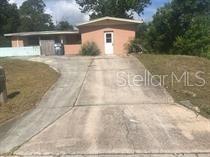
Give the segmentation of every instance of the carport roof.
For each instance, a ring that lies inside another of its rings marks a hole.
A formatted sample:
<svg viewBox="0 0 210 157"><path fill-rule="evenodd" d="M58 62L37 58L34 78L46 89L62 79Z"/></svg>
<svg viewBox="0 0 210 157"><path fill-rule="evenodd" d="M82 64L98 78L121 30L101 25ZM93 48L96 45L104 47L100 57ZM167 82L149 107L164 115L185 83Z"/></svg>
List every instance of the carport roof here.
<svg viewBox="0 0 210 157"><path fill-rule="evenodd" d="M80 32L78 31L40 31L36 32L25 32L15 33L5 34L4 36L8 37L15 36L30 36L45 35L57 35L72 34L77 34Z"/></svg>
<svg viewBox="0 0 210 157"><path fill-rule="evenodd" d="M122 18L110 17L106 16L108 17L104 17L89 21L89 22L82 23L78 25L77 26L77 27L84 26L93 26L104 25L108 25L123 24L142 24L143 22L143 20L138 20L128 19Z"/></svg>

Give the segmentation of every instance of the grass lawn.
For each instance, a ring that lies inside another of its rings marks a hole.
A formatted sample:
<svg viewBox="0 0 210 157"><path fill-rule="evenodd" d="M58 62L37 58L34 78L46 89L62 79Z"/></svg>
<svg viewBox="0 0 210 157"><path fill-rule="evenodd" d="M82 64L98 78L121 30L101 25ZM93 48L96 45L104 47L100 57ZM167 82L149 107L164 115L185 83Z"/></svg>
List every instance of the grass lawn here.
<svg viewBox="0 0 210 157"><path fill-rule="evenodd" d="M0 104L0 123L1 123L22 113L34 107L37 101L39 101L41 98L45 93L56 81L59 76L59 74L48 66L46 64L27 61L9 59L5 59L3 58L1 59L0 60L0 66L4 67L6 73L7 81L7 85L8 103L3 105L4 104Z"/></svg>
<svg viewBox="0 0 210 157"><path fill-rule="evenodd" d="M171 76L171 73L174 72L178 78L182 78L181 77L184 72L188 72L190 85L193 85L202 83L202 81L198 79L195 75L197 71L201 71L205 73L204 74L200 73L199 76L200 76L206 80L206 82L205 86L187 86L185 85L183 79L180 83L177 81L173 81L175 82L172 86L172 79L170 78L166 79L164 86L177 102L188 100L194 105L200 108L201 112L201 114L209 118L210 118L210 60L203 58L190 56L170 55L158 55L144 54L139 57L139 59L145 66L153 75L167 75Z"/></svg>

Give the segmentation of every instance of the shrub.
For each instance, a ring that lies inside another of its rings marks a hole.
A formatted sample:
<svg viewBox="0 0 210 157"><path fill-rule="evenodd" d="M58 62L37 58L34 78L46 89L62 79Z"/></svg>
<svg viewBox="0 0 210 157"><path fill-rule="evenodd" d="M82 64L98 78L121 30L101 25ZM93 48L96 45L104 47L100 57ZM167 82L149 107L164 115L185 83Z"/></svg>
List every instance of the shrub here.
<svg viewBox="0 0 210 157"><path fill-rule="evenodd" d="M140 45L140 40L138 39L134 39L130 41L127 46L128 53L142 53L143 50L141 44Z"/></svg>
<svg viewBox="0 0 210 157"><path fill-rule="evenodd" d="M95 56L100 54L100 51L96 44L93 42L88 42L84 44L83 44L80 51L80 54L86 56Z"/></svg>

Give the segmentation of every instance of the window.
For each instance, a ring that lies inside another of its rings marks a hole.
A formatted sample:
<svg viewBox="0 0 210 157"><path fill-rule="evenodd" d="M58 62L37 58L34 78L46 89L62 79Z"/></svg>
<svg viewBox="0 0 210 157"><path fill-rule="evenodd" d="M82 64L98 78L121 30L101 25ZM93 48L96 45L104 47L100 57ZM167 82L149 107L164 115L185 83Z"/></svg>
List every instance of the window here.
<svg viewBox="0 0 210 157"><path fill-rule="evenodd" d="M106 43L112 43L112 34L111 33L107 33L106 36Z"/></svg>

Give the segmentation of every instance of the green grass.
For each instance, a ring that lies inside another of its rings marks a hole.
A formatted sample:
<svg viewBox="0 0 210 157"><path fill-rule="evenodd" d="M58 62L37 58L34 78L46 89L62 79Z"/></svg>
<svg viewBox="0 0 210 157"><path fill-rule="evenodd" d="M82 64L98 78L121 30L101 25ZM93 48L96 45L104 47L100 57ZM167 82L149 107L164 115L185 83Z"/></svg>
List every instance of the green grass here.
<svg viewBox="0 0 210 157"><path fill-rule="evenodd" d="M164 85L167 90L178 103L181 101L190 100L192 104L200 108L201 112L201 114L209 118L210 118L210 60L203 58L190 56L170 55L160 55L144 54L140 56L139 55L139 59L145 66L153 75L167 75L171 76L172 71L173 72L178 76L176 77L181 77L181 76L184 72L188 72L189 76L189 80L190 84L195 85L196 83L199 84L202 82L195 76L196 72L201 71L205 73L203 74L198 75L200 76L206 80L206 82L205 86L200 87L196 86L191 87L184 84L184 80L179 83L180 82L174 81L175 82L172 86L172 80L170 77L166 80Z"/></svg>
<svg viewBox="0 0 210 157"><path fill-rule="evenodd" d="M0 66L3 66L5 70L7 82L6 81L8 98L8 103L3 105L2 103L0 106L0 123L1 123L18 115L34 107L35 105L52 85L54 84L59 76L59 74L48 66L48 65L41 63L27 61L8 59L0 59Z"/></svg>

